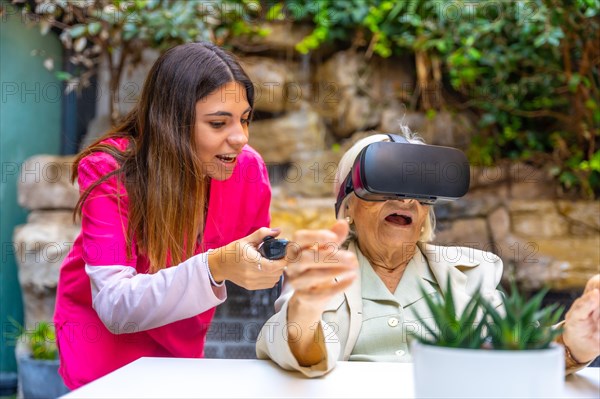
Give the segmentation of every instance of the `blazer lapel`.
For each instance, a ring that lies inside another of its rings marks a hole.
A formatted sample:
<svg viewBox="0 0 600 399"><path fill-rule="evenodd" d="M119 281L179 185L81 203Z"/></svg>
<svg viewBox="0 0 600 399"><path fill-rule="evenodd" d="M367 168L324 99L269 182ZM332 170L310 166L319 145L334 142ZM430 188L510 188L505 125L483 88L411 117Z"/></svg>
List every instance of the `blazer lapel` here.
<svg viewBox="0 0 600 399"><path fill-rule="evenodd" d="M425 295L429 295L437 291L435 286L429 283L432 282L437 284L434 277L431 272L426 259L417 246L417 250L407 266L394 294L402 306L406 307L421 299Z"/></svg>
<svg viewBox="0 0 600 399"><path fill-rule="evenodd" d="M350 356L358 338L362 325L362 296L360 272L351 286L344 292L350 313L350 320L348 340L344 348L344 359L348 359ZM366 266L371 267L364 257L361 252L357 250L355 242L351 242L348 248L349 251L354 251L357 255L360 269L361 268Z"/></svg>
<svg viewBox="0 0 600 399"><path fill-rule="evenodd" d="M446 290L449 278L451 283L452 293L454 300L457 314L460 315L471 298L466 291L467 277L459 268L464 267L474 267L480 264L473 259L471 259L458 247L446 247L427 244L419 244L422 253L426 257L433 275L442 293Z"/></svg>

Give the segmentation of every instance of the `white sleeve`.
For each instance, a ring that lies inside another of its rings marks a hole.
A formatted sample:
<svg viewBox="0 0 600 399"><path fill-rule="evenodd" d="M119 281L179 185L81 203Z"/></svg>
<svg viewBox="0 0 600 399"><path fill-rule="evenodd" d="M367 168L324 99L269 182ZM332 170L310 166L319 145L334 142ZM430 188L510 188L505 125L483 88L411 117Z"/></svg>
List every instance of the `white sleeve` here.
<svg viewBox="0 0 600 399"><path fill-rule="evenodd" d="M279 297L275 304L276 312L263 326L257 338L256 347L256 354L258 359L270 359L286 370L294 370L299 371L307 377L312 378L319 377L329 372L334 368L341 353L341 346L334 327L322 320L319 327L322 329L322 337L328 337L321 344L326 357L317 364L310 366L301 366L293 354L289 346L288 333L287 308L292 295L291 289L284 289L284 293Z"/></svg>
<svg viewBox="0 0 600 399"><path fill-rule="evenodd" d="M147 330L195 316L224 302L227 296L225 285L215 286L210 283L207 252L192 257L178 265L161 270L154 274L138 274L133 267L120 265L86 266L86 272L90 279L92 294L92 305L105 326L113 333L136 332ZM136 328L129 328L132 322ZM123 327L128 323L128 328Z"/></svg>

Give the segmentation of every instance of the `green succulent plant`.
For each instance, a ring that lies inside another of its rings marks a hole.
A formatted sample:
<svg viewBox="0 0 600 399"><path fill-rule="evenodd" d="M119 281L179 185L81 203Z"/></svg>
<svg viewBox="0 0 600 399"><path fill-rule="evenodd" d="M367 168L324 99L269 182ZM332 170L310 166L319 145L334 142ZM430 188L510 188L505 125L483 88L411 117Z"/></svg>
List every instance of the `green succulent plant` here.
<svg viewBox="0 0 600 399"><path fill-rule="evenodd" d="M547 287L541 290L528 301L519 292L516 286L512 283L510 295L503 295L504 314L499 310L493 307L489 302L482 300L480 305L485 309L487 334L494 349L514 350L535 349L546 349L563 330L552 326L559 320L564 308L555 304L542 308L542 300L548 291Z"/></svg>
<svg viewBox="0 0 600 399"><path fill-rule="evenodd" d="M481 307L480 305L481 299L479 292L476 293L467 304L461 315L457 316L456 308L452 292L450 279L448 279L447 289L443 299L430 297L422 290L426 303L432 315L434 327L423 323L429 335L414 335L421 343L438 346L461 348L469 348L473 349L481 347L485 341L483 333L484 323L477 323L477 317ZM422 320L424 319L417 313L417 317Z"/></svg>
<svg viewBox="0 0 600 399"><path fill-rule="evenodd" d="M457 314L450 278L442 298L435 298L428 295L422 290L426 304L432 316L433 325L423 324L428 334L413 334L413 338L424 344L438 346L458 348L511 350L546 349L563 330L552 326L558 322L564 308L554 304L546 307L542 307L542 300L549 290L545 288L528 300L520 293L515 284L511 285L511 294L504 293L502 300L503 304L502 308L497 308L477 292L468 302L461 314Z"/></svg>

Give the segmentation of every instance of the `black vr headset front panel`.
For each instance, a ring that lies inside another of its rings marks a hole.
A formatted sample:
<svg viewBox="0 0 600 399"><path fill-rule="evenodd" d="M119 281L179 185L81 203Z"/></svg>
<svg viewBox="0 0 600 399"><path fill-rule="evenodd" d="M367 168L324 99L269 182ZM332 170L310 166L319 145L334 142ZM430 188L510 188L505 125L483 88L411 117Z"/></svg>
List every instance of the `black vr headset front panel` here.
<svg viewBox="0 0 600 399"><path fill-rule="evenodd" d="M439 200L453 200L461 197L468 191L470 180L470 173L469 164L464 153L454 148L437 146L394 142L378 142L369 145L360 153L355 162L352 172L352 179L355 193L359 198L372 201L380 201L393 199L412 198L425 203L433 203Z"/></svg>

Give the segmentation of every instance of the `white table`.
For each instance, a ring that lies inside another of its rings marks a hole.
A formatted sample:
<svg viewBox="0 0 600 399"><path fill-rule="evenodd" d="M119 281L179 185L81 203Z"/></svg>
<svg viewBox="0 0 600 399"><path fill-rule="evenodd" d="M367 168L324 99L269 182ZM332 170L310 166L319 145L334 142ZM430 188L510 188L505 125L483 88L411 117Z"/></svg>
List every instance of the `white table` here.
<svg viewBox="0 0 600 399"><path fill-rule="evenodd" d="M368 398L413 397L412 364L393 363L340 362L332 372L320 378L308 379L296 372L288 372L281 369L273 362L261 360L149 358L142 358L62 397L66 398L301 398ZM600 398L600 368L588 368L566 378L565 392L557 393L558 398Z"/></svg>

